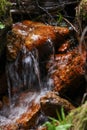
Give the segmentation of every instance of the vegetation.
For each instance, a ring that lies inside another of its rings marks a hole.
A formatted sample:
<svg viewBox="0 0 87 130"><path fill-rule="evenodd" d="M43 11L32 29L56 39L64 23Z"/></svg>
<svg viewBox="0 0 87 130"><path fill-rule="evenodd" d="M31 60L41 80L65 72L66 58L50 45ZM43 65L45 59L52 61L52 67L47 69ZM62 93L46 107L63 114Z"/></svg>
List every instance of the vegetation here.
<svg viewBox="0 0 87 130"><path fill-rule="evenodd" d="M5 26L1 21L0 23L0 29L6 28L5 27Z"/></svg>
<svg viewBox="0 0 87 130"><path fill-rule="evenodd" d="M60 115L57 111L57 115L58 119L57 121L55 118L50 117L48 118L52 121L48 121L43 125L47 127L47 130L70 130L68 129L72 126L71 121L71 117L70 120L67 122L65 115L64 110L65 109L61 108L61 113Z"/></svg>
<svg viewBox="0 0 87 130"><path fill-rule="evenodd" d="M70 112L68 116L66 117L68 121L69 120L72 119L73 128L72 126L71 130L87 130L87 102L84 102L86 103L81 106Z"/></svg>
<svg viewBox="0 0 87 130"><path fill-rule="evenodd" d="M80 3L76 9L76 16L77 22L79 26L79 28L81 32L81 34L83 30L87 24L87 0L81 0L81 2Z"/></svg>
<svg viewBox="0 0 87 130"><path fill-rule="evenodd" d="M65 117L65 116L63 108L61 110L61 114L60 116L58 112L57 111L58 120L55 119L50 117L50 119L49 117L50 121L47 121L44 125L47 129L48 130L87 130L87 100L83 105L77 108L72 111Z"/></svg>
<svg viewBox="0 0 87 130"><path fill-rule="evenodd" d="M11 3L7 0L0 0L0 29L2 29L6 26L4 25L8 25L11 21L10 12ZM9 19L8 20L8 18L9 18ZM8 23L8 21L9 21L9 22Z"/></svg>

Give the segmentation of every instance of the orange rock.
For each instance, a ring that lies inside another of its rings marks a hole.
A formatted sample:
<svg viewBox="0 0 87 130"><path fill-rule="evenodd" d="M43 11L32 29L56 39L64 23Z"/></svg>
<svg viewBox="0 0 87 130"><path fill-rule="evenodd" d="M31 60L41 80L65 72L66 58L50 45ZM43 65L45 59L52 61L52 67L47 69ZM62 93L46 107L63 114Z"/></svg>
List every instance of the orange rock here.
<svg viewBox="0 0 87 130"><path fill-rule="evenodd" d="M68 40L64 42L58 49L58 53L64 53L68 51L66 50L68 50L71 48L70 45L71 44L70 40Z"/></svg>
<svg viewBox="0 0 87 130"><path fill-rule="evenodd" d="M64 27L60 27L54 26L46 25L42 23L35 22L29 21L22 21L24 22L14 24L12 28L11 34L8 35L8 42L7 49L8 55L8 59L13 58L11 59L15 59L17 56L19 52L23 47L24 46L30 51L35 48L39 48L38 49L42 54L42 50L44 50L43 53L47 53L46 49L49 47L45 47L50 41L54 43L53 44L57 43L59 47L61 41L63 41L65 36L69 34L69 29Z"/></svg>
<svg viewBox="0 0 87 130"><path fill-rule="evenodd" d="M16 122L17 124L23 128L28 129L31 127L35 126L35 122L37 118L38 114L40 110L40 105L38 104L34 104L34 102L31 106L31 108L30 106L26 113L23 114Z"/></svg>
<svg viewBox="0 0 87 130"><path fill-rule="evenodd" d="M50 58L52 58L48 64L47 66L50 77L53 79L54 85L54 90L63 94L64 93L68 91L68 92L70 91L71 93L69 94L73 95L75 94L74 91L75 93L78 88L79 90L79 88L84 80L83 81L84 77L84 72L85 58L82 57L85 57L85 53L84 51L81 55L79 52L78 46L77 48L72 50L73 51L70 51L65 54L57 54L56 53L55 58L54 62L52 57Z"/></svg>

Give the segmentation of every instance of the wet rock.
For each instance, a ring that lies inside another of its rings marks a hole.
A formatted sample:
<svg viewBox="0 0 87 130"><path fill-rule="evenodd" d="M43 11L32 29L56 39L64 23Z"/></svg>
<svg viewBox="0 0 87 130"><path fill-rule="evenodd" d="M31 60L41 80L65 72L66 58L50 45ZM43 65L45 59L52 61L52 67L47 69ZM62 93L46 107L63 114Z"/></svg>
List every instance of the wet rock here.
<svg viewBox="0 0 87 130"><path fill-rule="evenodd" d="M11 107L9 109L9 106L6 106L7 100L8 99L4 98L5 101L4 102L5 107L2 108L4 109L0 111L0 128L3 130L18 130L18 129L22 130L27 130L31 129L34 130L38 128L38 126L42 125L44 121L46 121L47 116L48 115L50 115L54 116L56 111L56 109L60 110L62 105L64 107L66 112L71 110L74 109L74 106L64 99L61 98L53 92L50 92L45 95L46 91L45 93L41 92L23 92L25 93L21 93L18 97L15 97L15 99ZM46 113L42 115L43 114L41 113ZM48 101L49 99L49 103ZM41 108L42 106L42 110Z"/></svg>
<svg viewBox="0 0 87 130"><path fill-rule="evenodd" d="M51 51L50 50L52 47L52 43L54 46L56 43L58 47L64 39L64 37L68 35L69 33L69 32L68 28L62 27L52 26L43 24L43 23L34 22L30 21L22 21L24 22L14 24L12 28L12 31L9 33L8 38L7 52L8 58L9 59L11 60L16 59L17 56L20 51L21 50L25 47L26 48L30 51L34 49L35 48L37 48L39 50L39 54L40 56L43 55L47 54ZM50 45L51 47L49 47Z"/></svg>
<svg viewBox="0 0 87 130"><path fill-rule="evenodd" d="M61 98L57 93L53 92L49 92L44 96L42 97L40 101L41 105L42 112L43 111L44 111L46 115L51 116L57 117L55 116L57 115L56 111L59 111L59 113L62 107L63 107L65 111L65 112L69 112L71 110L75 108L70 102L65 99Z"/></svg>
<svg viewBox="0 0 87 130"><path fill-rule="evenodd" d="M39 114L40 108L41 107L37 104L32 104L31 107L30 106L26 113L23 114L16 122L20 128L30 129L28 128L35 126L35 121L36 121Z"/></svg>
<svg viewBox="0 0 87 130"><path fill-rule="evenodd" d="M54 84L54 88L53 89L57 92L62 93L62 94L68 91L68 94L73 96L78 93L78 88L79 90L81 86L84 81L84 76L85 70L84 72L85 60L85 53L84 51L81 55L81 53L79 53L79 48L77 47L71 51L69 51L64 54L57 54L55 55L55 59L53 62L53 57L51 57L51 59L47 66L49 70L48 71L49 75L53 80ZM84 86L83 90L85 88Z"/></svg>
<svg viewBox="0 0 87 130"><path fill-rule="evenodd" d="M1 115L0 113L0 128L3 130L16 130L21 129L26 130L30 129L30 128L35 126L35 123L40 112L41 107L40 106L39 99L40 101L40 93L36 93L35 91L35 93L31 92L24 92L26 93L21 93L19 96L19 98L15 98L15 100L12 106L14 107L9 107L11 108L5 106L4 110L0 111Z"/></svg>
<svg viewBox="0 0 87 130"><path fill-rule="evenodd" d="M67 52L68 49L69 51L70 45L70 40L69 42L68 40L64 42L58 49L58 53L63 53Z"/></svg>

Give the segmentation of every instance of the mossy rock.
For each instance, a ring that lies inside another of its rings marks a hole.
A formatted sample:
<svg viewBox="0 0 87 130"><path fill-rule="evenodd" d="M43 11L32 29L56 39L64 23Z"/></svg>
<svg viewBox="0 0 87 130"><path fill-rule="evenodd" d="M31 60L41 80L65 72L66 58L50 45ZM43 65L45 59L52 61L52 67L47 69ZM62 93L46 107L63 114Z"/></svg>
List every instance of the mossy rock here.
<svg viewBox="0 0 87 130"><path fill-rule="evenodd" d="M71 122L72 124L72 128L69 130L87 130L87 102L84 102L86 103L81 106L77 108L70 112L68 116L67 117L67 121Z"/></svg>
<svg viewBox="0 0 87 130"><path fill-rule="evenodd" d="M80 14L83 19L83 21L87 21L87 0L82 0L79 6L80 6Z"/></svg>

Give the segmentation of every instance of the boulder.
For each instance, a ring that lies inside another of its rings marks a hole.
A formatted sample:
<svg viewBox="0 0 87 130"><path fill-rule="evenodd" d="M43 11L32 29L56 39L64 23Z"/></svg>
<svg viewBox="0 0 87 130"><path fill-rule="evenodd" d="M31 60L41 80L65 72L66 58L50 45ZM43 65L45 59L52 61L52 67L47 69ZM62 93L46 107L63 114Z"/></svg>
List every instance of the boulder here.
<svg viewBox="0 0 87 130"><path fill-rule="evenodd" d="M65 27L61 27L46 25L42 23L35 22L29 21L22 21L24 22L14 24L12 28L12 30L13 31L9 32L8 36L7 53L8 59L12 60L17 58L18 53L23 50L24 46L27 50L28 48L28 51L32 51L33 49L37 48L39 52L39 55L40 57L49 53L51 48L52 48L53 45L57 44L57 46L60 46L61 42L63 42L65 35L66 37L69 33L69 29ZM52 53L52 50L51 51Z"/></svg>
<svg viewBox="0 0 87 130"><path fill-rule="evenodd" d="M40 76L44 77L43 76L42 68L45 72L45 67L43 68L44 65L39 63L44 63L44 61L46 61L49 55L54 53L54 48L55 46L58 47L61 45L64 40L64 38L68 36L70 31L69 30L69 29L65 27L61 27L46 25L42 23L29 21L22 21L24 22L14 24L12 28L11 32L9 32L7 39L8 39L7 50L7 60L11 62L8 62L7 65L7 76L9 80L10 87L12 88L12 95L15 93L17 93L22 90L29 89L40 89Z"/></svg>
<svg viewBox="0 0 87 130"><path fill-rule="evenodd" d="M50 78L54 80L53 81L54 85L53 90L60 93L60 94L64 94L64 93L68 92L68 95L75 96L75 92L78 95L80 88L82 88L82 92L85 88L85 85L83 88L81 87L84 82L84 78L85 70L84 70L86 59L86 54L84 50L81 54L79 51L79 47L77 47L73 49L70 51L65 52L67 53L61 54L56 54L55 56L55 60L53 60L53 56L52 55L48 64L47 63L48 73Z"/></svg>

